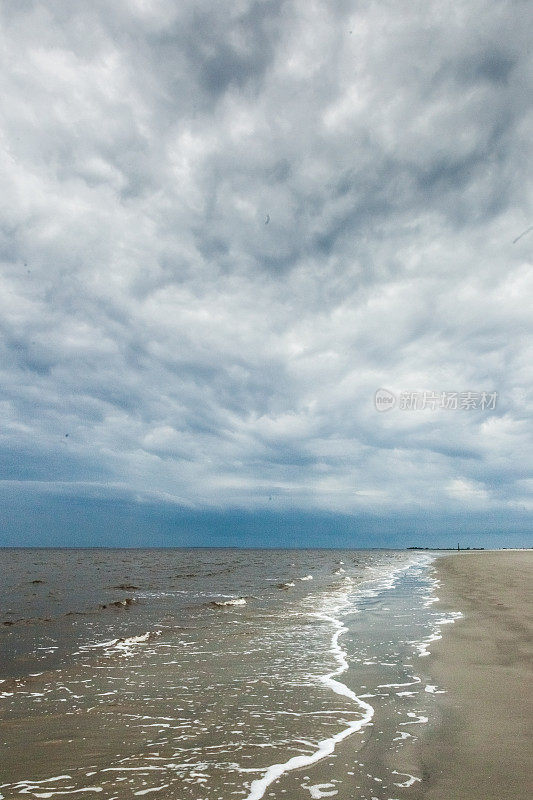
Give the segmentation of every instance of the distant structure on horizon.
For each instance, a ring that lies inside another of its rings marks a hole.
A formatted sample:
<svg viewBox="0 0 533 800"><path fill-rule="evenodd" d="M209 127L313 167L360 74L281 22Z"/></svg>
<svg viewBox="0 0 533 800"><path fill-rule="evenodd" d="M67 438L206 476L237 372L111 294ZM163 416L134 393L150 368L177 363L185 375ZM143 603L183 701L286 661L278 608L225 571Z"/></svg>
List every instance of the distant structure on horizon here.
<svg viewBox="0 0 533 800"><path fill-rule="evenodd" d="M458 542L457 548L453 547L432 547L410 546L406 549L410 550L427 550L425 551L433 550L456 551L460 551L461 549ZM463 547L462 550L465 551L480 551L486 549L483 547Z"/></svg>

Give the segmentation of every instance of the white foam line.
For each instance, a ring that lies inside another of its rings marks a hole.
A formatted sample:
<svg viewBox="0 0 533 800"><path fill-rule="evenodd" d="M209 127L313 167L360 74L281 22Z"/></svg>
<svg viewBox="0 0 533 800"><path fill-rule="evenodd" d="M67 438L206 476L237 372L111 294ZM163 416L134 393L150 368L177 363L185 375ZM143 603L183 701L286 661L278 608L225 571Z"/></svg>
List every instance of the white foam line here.
<svg viewBox="0 0 533 800"><path fill-rule="evenodd" d="M338 790L335 789L335 784L331 783L325 783L321 784L316 784L312 786L303 787L308 789L313 800L319 800L324 797L330 797L334 796L338 794ZM324 789L333 789L333 791L324 791Z"/></svg>
<svg viewBox="0 0 533 800"><path fill-rule="evenodd" d="M374 715L374 708L351 690L345 684L335 679L349 669L345 651L339 645L339 637L348 630L337 618L322 614L316 614L315 616L331 623L335 629L332 637L330 649L339 665L336 670L320 678L321 682L338 694L354 701L365 712L360 720L350 722L349 726L332 737L318 742L316 751L309 755L300 755L292 757L287 762L271 765L261 777L251 782L249 794L242 800L260 800L264 795L268 787L286 773L316 763L334 752L336 744L370 723ZM428 565L434 558L415 557L407 563L385 574L380 574L360 583L357 588L361 597L376 596L379 592L393 587L399 574L415 566ZM334 609L337 614L348 602L346 594L345 602ZM375 589L361 589L362 584L375 584ZM310 580L313 576L307 576L298 580Z"/></svg>
<svg viewBox="0 0 533 800"><path fill-rule="evenodd" d="M393 741L399 741L403 740L407 738L412 738L411 734L407 732L396 732L399 733L399 736L394 738Z"/></svg>
<svg viewBox="0 0 533 800"><path fill-rule="evenodd" d="M213 605L218 607L233 606L237 606L246 605L246 599L242 597L240 598L233 598L228 600L220 601L213 601Z"/></svg>
<svg viewBox="0 0 533 800"><path fill-rule="evenodd" d="M434 642L442 639L442 630L441 626L448 624L452 624L463 617L462 612L450 612L448 616L444 618L435 621L434 625L436 626L435 631L423 641L419 643L415 643L415 647L418 652L418 657L426 657L430 655L429 646Z"/></svg>
<svg viewBox="0 0 533 800"><path fill-rule="evenodd" d="M111 648L125 652L129 650L132 645L145 643L153 637L157 637L162 634L162 630L155 630L153 631L148 631L142 634L125 638L119 638L97 643L92 643L80 646L80 652L96 649Z"/></svg>
<svg viewBox="0 0 533 800"><path fill-rule="evenodd" d="M410 686L421 683L421 678L417 676L413 676L414 680L410 682L403 683L399 683L381 684L376 687L378 688L400 688Z"/></svg>
<svg viewBox="0 0 533 800"><path fill-rule="evenodd" d="M132 767L113 767L103 768L100 772L110 772L115 771L119 772L124 771L166 771L167 767L162 766L146 765L148 766Z"/></svg>
<svg viewBox="0 0 533 800"><path fill-rule="evenodd" d="M408 722L402 722L398 724L402 726L406 725L419 724L424 724L428 722L429 718L422 714L417 714L414 712L408 712L407 715L408 717L413 718Z"/></svg>
<svg viewBox="0 0 533 800"><path fill-rule="evenodd" d="M78 789L67 790L63 790L44 792L33 792L35 797L42 798L48 800L55 795L59 795L76 794L90 792L99 792L103 791L103 788L98 786L91 787L86 787Z"/></svg>
<svg viewBox="0 0 533 800"><path fill-rule="evenodd" d="M394 785L399 787L406 788L410 787L416 782L421 782L421 779L408 773L401 773L393 769L392 773L398 775L402 775L407 777L407 781L403 782L394 783Z"/></svg>
<svg viewBox="0 0 533 800"><path fill-rule="evenodd" d="M425 691L426 693L437 694L442 694L447 693L443 690L439 690L436 685L431 685L429 684L425 686Z"/></svg>
<svg viewBox="0 0 533 800"><path fill-rule="evenodd" d="M14 784L13 785L15 789L26 786L35 785L39 785L44 783L48 783L61 780L71 779L71 775L67 774L62 774L62 775L50 777L50 778L39 780L22 780Z"/></svg>
<svg viewBox="0 0 533 800"><path fill-rule="evenodd" d="M330 755L334 752L336 744L370 723L374 713L374 708L359 697L350 689L336 678L348 670L349 665L346 659L346 653L339 644L339 637L348 630L337 618L324 614L315 614L318 618L331 623L335 628L331 641L330 649L338 663L338 668L332 672L320 678L321 682L337 694L353 700L364 711L363 718L350 722L348 727L331 737L318 742L318 749L310 755L300 755L292 757L288 761L270 766L261 778L252 781L249 793L244 800L260 800L264 795L268 787L285 773L311 765ZM334 610L338 612L343 606L339 606Z"/></svg>
<svg viewBox="0 0 533 800"><path fill-rule="evenodd" d="M301 712L279 711L270 711L269 714L274 715L286 715L299 717L304 716L316 716L323 715L342 714L360 713L356 710L336 709L329 710L321 711ZM376 695L364 695L370 697Z"/></svg>

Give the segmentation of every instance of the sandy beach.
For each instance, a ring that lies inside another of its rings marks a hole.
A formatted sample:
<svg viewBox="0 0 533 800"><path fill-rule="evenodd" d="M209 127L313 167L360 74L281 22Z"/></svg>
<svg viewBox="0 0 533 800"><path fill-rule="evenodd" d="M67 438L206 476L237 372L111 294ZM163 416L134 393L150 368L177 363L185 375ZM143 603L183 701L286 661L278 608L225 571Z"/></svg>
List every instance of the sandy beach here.
<svg viewBox="0 0 533 800"><path fill-rule="evenodd" d="M425 790L423 796L431 800L522 800L533 796L533 742L532 731L533 709L533 612L531 600L533 581L533 550L472 553L461 553L440 559L437 568L442 585L438 592L444 607L461 609L465 618L447 628L442 640L432 645L429 666L437 684L445 688L442 725L430 733L422 747L421 756Z"/></svg>

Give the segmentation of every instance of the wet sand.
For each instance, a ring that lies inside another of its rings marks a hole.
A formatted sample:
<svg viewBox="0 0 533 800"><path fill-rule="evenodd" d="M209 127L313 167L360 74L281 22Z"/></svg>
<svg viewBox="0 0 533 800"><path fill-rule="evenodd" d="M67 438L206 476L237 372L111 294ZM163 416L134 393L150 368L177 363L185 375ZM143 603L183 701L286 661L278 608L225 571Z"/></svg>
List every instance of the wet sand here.
<svg viewBox="0 0 533 800"><path fill-rule="evenodd" d="M439 559L437 569L442 585L438 592L443 607L462 610L465 618L446 629L442 640L433 644L427 666L439 685L446 688L447 694L442 696L442 724L429 733L420 751L423 780L423 797L433 800L523 800L533 797L533 609L532 598L533 576L533 550L472 553L463 553Z"/></svg>

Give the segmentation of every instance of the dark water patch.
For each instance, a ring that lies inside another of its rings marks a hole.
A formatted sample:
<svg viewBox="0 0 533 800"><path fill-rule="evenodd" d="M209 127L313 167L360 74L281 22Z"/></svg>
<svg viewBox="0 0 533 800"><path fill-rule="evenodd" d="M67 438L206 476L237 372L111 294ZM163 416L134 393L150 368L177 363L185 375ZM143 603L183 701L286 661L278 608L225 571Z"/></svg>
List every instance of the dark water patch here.
<svg viewBox="0 0 533 800"><path fill-rule="evenodd" d="M109 603L100 605L100 609L118 609L127 608L135 604L136 602L135 598L128 597L124 599L120 600L113 601Z"/></svg>
<svg viewBox="0 0 533 800"><path fill-rule="evenodd" d="M125 583L110 587L109 586L110 589L119 590L131 591L138 590L140 587L136 585L130 584L123 584Z"/></svg>
<svg viewBox="0 0 533 800"><path fill-rule="evenodd" d="M47 617L34 617L30 618L19 618L12 620L4 620L2 624L6 626L28 625L51 622L53 618Z"/></svg>

